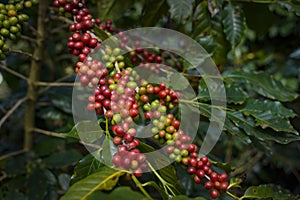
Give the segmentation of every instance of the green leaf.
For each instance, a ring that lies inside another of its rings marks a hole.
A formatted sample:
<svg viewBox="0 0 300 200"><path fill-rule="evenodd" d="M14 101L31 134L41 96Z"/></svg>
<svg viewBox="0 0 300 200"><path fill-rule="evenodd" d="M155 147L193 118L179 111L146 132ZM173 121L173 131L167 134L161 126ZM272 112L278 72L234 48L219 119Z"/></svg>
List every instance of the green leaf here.
<svg viewBox="0 0 300 200"><path fill-rule="evenodd" d="M279 82L277 81L272 77L268 75L264 72L257 72L249 73L241 71L228 71L222 75L226 79L231 79L232 81L251 85L249 89L253 90L259 94L268 98L281 101L284 102L291 101L297 98L299 96L295 92L289 91L289 89L284 86Z"/></svg>
<svg viewBox="0 0 300 200"><path fill-rule="evenodd" d="M146 153L151 152L155 152L155 156L151 156L151 158L147 157L147 159L155 169L159 168L159 166L163 165L167 166L157 170L163 179L174 186L178 184L179 183L178 180L176 171L173 165L168 164L166 164L170 162L168 158L164 155L155 149L153 147L142 142L141 142L139 146L137 147L142 151L140 152ZM179 186L178 188L171 187L175 190L172 190L177 193L175 194L180 194L180 190Z"/></svg>
<svg viewBox="0 0 300 200"><path fill-rule="evenodd" d="M67 191L68 187L69 189L70 182L70 178L71 178L69 174L63 173L61 174L59 174L58 178L59 184L62 189L62 190Z"/></svg>
<svg viewBox="0 0 300 200"><path fill-rule="evenodd" d="M207 1L201 1L196 7L193 16L193 28L192 26L193 35L197 36L201 34L202 33L210 33L211 29L211 14L210 14L208 9L208 5Z"/></svg>
<svg viewBox="0 0 300 200"><path fill-rule="evenodd" d="M242 11L232 7L232 6L229 5L225 7L223 14L223 20L222 20L224 28L224 32L226 36L226 38L230 43L233 49L234 48L241 42L241 41L244 36L246 26L245 23L245 19L242 13Z"/></svg>
<svg viewBox="0 0 300 200"><path fill-rule="evenodd" d="M225 84L226 98L227 103L242 104L243 104L248 97L249 97L247 93L240 87L235 84ZM202 100L200 101L210 101L211 99L208 89L202 78L199 84L199 89L198 98ZM222 87L218 87L214 93L214 99L217 100L223 101L224 99L224 95L218 96L215 94L223 94L223 89Z"/></svg>
<svg viewBox="0 0 300 200"><path fill-rule="evenodd" d="M227 114L228 119L230 119L238 128L243 130L248 136L252 136L258 138L258 139L263 141L268 140L274 141L282 144L286 144L291 142L300 140L300 137L293 134L289 134L281 132L277 132L271 131L273 129L260 129L257 127L255 127L255 122L253 118L249 116L244 116L241 112L233 111L234 112L228 111Z"/></svg>
<svg viewBox="0 0 300 200"><path fill-rule="evenodd" d="M227 58L227 53L228 53L230 49L230 45L228 41L226 40L225 35L223 31L224 28L222 24L222 18L221 13L217 13L211 20L211 30L210 34L214 40L216 45L216 49L213 55L213 59L217 66L218 65L223 64L226 62Z"/></svg>
<svg viewBox="0 0 300 200"><path fill-rule="evenodd" d="M43 137L42 140L37 141L37 142L34 146L34 150L37 155L42 156L48 155L52 153L58 149L61 145L65 144L65 139L60 138L48 137Z"/></svg>
<svg viewBox="0 0 300 200"><path fill-rule="evenodd" d="M195 39L210 55L213 55L214 51L215 53L216 48L216 44L213 38L210 35L206 36L201 36L203 35L196 37L196 39Z"/></svg>
<svg viewBox="0 0 300 200"><path fill-rule="evenodd" d="M184 90L190 85L187 79L182 76L181 74L177 73L172 73L168 78L170 83L170 87L174 90Z"/></svg>
<svg viewBox="0 0 300 200"><path fill-rule="evenodd" d="M93 154L88 154L88 155L81 159L76 165L74 169L74 172L71 178L71 182L70 183L71 185L75 183L93 173L98 171L102 166L103 168L103 164L97 159L95 157Z"/></svg>
<svg viewBox="0 0 300 200"><path fill-rule="evenodd" d="M127 0L120 3L120 1L116 0L99 0L101 1L97 1L97 5L100 10L101 8L101 12L98 12L98 17L103 20L110 20L115 21L124 15L125 12L134 4L134 0Z"/></svg>
<svg viewBox="0 0 300 200"><path fill-rule="evenodd" d="M194 2L194 0L175 0L177 1L171 0L167 0L168 3L170 7L169 11L171 15L171 18L175 19L176 21L180 23L183 19L188 18L191 14L192 9L192 5Z"/></svg>
<svg viewBox="0 0 300 200"><path fill-rule="evenodd" d="M100 200L98 199L113 200L119 199L122 200L130 200L134 199L139 200L144 200L148 199L141 194L141 193L134 191L129 187L118 187L109 193L104 193L100 191L97 191L92 194L88 199L89 200Z"/></svg>
<svg viewBox="0 0 300 200"><path fill-rule="evenodd" d="M147 0L144 5L141 18L141 22L142 26L148 26L146 27L154 26L156 25L160 18L162 18L163 15L167 14L168 9L168 5L166 0Z"/></svg>
<svg viewBox="0 0 300 200"><path fill-rule="evenodd" d="M100 127L97 122L91 121L82 121L78 123L67 133L61 133L63 136L70 137L74 138L79 139L87 143L91 143L94 142L102 137L103 133L103 131Z"/></svg>
<svg viewBox="0 0 300 200"><path fill-rule="evenodd" d="M48 157L44 159L43 160L43 161L47 166L55 168L59 168L65 166L71 165L77 162L82 156L81 154L74 150L67 150L69 151L65 151L52 154Z"/></svg>
<svg viewBox="0 0 300 200"><path fill-rule="evenodd" d="M72 90L70 89L65 89L61 88L59 89L55 89L50 91L49 94L49 98L54 106L59 109L65 112L65 113L72 114Z"/></svg>
<svg viewBox="0 0 300 200"><path fill-rule="evenodd" d="M291 110L284 107L280 102L276 101L275 102L267 100L262 101L255 99L248 99L245 104L245 105L240 111L244 113L246 115L250 115L254 117L257 123L255 124L260 126L263 128L269 127L275 130L276 131L283 131L295 133L297 134L297 132L292 126L288 118L296 116L296 114Z"/></svg>
<svg viewBox="0 0 300 200"><path fill-rule="evenodd" d="M191 198L187 196L183 195L179 195L174 197L173 196L172 200L206 200L206 198L201 197Z"/></svg>
<svg viewBox="0 0 300 200"><path fill-rule="evenodd" d="M106 137L103 142L103 150L101 152L101 157L103 161L105 164L106 165L111 166L113 165L112 160L112 155L114 154L112 147L113 145L114 147L114 145L111 140L107 137Z"/></svg>
<svg viewBox="0 0 300 200"><path fill-rule="evenodd" d="M100 168L98 172L94 173L83 179L75 183L71 186L67 192L61 199L62 200L79 200L86 199L94 192L98 190L102 190L109 191L113 189L117 183L119 179L119 177L125 174L127 172L122 171L118 171L114 169L110 168L106 166L104 166Z"/></svg>
<svg viewBox="0 0 300 200"><path fill-rule="evenodd" d="M274 200L285 200L298 199L298 197L294 196L291 193L291 192L279 186L271 185L261 185L257 186L252 186L247 189L244 194L240 199L251 198L257 198L262 199L271 198Z"/></svg>
<svg viewBox="0 0 300 200"><path fill-rule="evenodd" d="M30 175L29 174L28 183L28 198L31 200L37 200L44 199L46 196L48 192L48 188L57 184L56 178L55 177L49 170L45 169L34 169Z"/></svg>
<svg viewBox="0 0 300 200"><path fill-rule="evenodd" d="M109 38L110 37L106 32L102 30L97 26L96 25L93 29L94 33L99 39L103 41Z"/></svg>

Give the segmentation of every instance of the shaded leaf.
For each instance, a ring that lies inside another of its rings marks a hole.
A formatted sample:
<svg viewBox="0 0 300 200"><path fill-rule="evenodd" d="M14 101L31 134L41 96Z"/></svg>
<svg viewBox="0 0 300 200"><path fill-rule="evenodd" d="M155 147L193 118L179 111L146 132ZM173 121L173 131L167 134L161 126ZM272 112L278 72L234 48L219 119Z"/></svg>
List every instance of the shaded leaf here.
<svg viewBox="0 0 300 200"><path fill-rule="evenodd" d="M171 15L171 19L172 18L179 22L182 22L183 19L188 18L191 14L192 9L192 5L194 2L194 0L175 0L177 1L171 0L167 0L168 3L170 7L169 11Z"/></svg>
<svg viewBox="0 0 300 200"><path fill-rule="evenodd" d="M48 188L51 186L57 185L56 184L57 182L55 177L49 170L45 169L36 169L34 170L33 170L28 179L28 198L31 200L37 200L44 199L46 196L48 192Z"/></svg>
<svg viewBox="0 0 300 200"><path fill-rule="evenodd" d="M76 165L74 169L74 172L71 178L70 184L72 185L73 184L93 173L98 171L103 165L99 160L95 158L93 154L88 154L88 155L81 159Z"/></svg>
<svg viewBox="0 0 300 200"><path fill-rule="evenodd" d="M58 149L61 145L65 144L65 139L50 137L43 137L42 140L40 140L35 144L34 149L35 153L40 156L43 156L48 155L52 153Z"/></svg>
<svg viewBox="0 0 300 200"><path fill-rule="evenodd" d="M262 101L255 99L248 99L245 104L245 105L240 111L247 115L250 115L254 117L256 121L256 125L259 125L264 128L269 127L275 130L276 131L284 131L288 132L297 133L297 132L292 126L288 118L296 116L296 114L291 110L284 107L280 102L276 101L275 102L267 100Z"/></svg>
<svg viewBox="0 0 300 200"><path fill-rule="evenodd" d="M103 20L110 20L115 21L124 15L125 12L133 5L134 1L135 0L127 0L120 3L120 1L116 0L99 0L101 1L97 1L98 8L101 9L101 12L98 12L98 17Z"/></svg>
<svg viewBox="0 0 300 200"><path fill-rule="evenodd" d="M212 58L216 64L217 65L224 64L226 61L227 53L228 53L230 49L230 45L228 41L226 40L225 35L223 31L222 18L221 13L217 13L211 20L211 30L210 34L214 40L216 45L216 48Z"/></svg>
<svg viewBox="0 0 300 200"><path fill-rule="evenodd" d="M228 71L222 75L226 79L232 79L232 81L238 82L251 85L249 89L253 90L259 94L268 98L277 100L285 102L287 101L291 101L297 98L298 96L299 95L294 92L290 91L284 86L279 82L277 81L272 77L263 72L257 72L249 73L241 71Z"/></svg>
<svg viewBox="0 0 300 200"><path fill-rule="evenodd" d="M142 12L141 21L142 26L154 26L164 14L167 14L168 9L168 5L166 0L149 0L147 1L146 1Z"/></svg>
<svg viewBox="0 0 300 200"><path fill-rule="evenodd" d="M44 159L43 160L43 161L46 165L50 167L59 168L65 166L71 165L77 162L82 156L81 154L74 150L67 150L69 151L60 152L52 154L48 157Z"/></svg>
<svg viewBox="0 0 300 200"><path fill-rule="evenodd" d="M66 118L66 114L65 114L60 110L54 107L48 107L41 109L38 113L37 111L37 116L43 119L48 120L60 120L64 118Z"/></svg>
<svg viewBox="0 0 300 200"><path fill-rule="evenodd" d="M109 191L113 189L117 183L119 179L119 177L125 174L125 172L123 171L118 171L114 169L110 168L106 166L104 166L100 168L98 172L94 173L83 179L75 183L71 186L67 192L61 199L62 200L68 200L70 199L75 200L79 200L86 199L94 192L98 190L102 190Z"/></svg>
<svg viewBox="0 0 300 200"><path fill-rule="evenodd" d="M63 173L61 174L59 174L58 179L60 187L65 191L67 191L68 187L69 189L70 182L70 178L71 178L69 174Z"/></svg>
<svg viewBox="0 0 300 200"><path fill-rule="evenodd" d="M104 41L105 40L109 38L109 36L106 32L102 30L97 26L96 25L93 29L94 32L97 37L101 39L100 40Z"/></svg>
<svg viewBox="0 0 300 200"><path fill-rule="evenodd" d="M251 198L257 198L262 199L271 198L275 200L285 200L298 199L298 197L292 195L290 191L284 189L279 186L271 185L261 185L259 186L252 186L247 189L244 194L240 199Z"/></svg>
<svg viewBox="0 0 300 200"><path fill-rule="evenodd" d="M245 29L246 28L245 23L245 19L241 12L243 12L242 11L235 8L229 5L225 7L223 14L223 20L222 20L224 28L224 32L226 36L226 38L230 43L232 47L233 48L237 46L241 41L244 35Z"/></svg>
<svg viewBox="0 0 300 200"><path fill-rule="evenodd" d="M207 36L202 36L196 37L196 40L210 55L213 55L214 51L215 53L216 48L216 44L213 38L209 35Z"/></svg>
<svg viewBox="0 0 300 200"><path fill-rule="evenodd" d="M65 113L72 114L72 90L70 89L64 89L63 88L59 89L51 90L49 93L49 97L53 105L57 108L65 112Z"/></svg>
<svg viewBox="0 0 300 200"><path fill-rule="evenodd" d="M211 14L210 14L208 9L208 5L207 1L201 1L196 7L193 16L193 28L192 26L193 35L197 36L201 34L202 33L209 33L211 30Z"/></svg>
<svg viewBox="0 0 300 200"><path fill-rule="evenodd" d="M22 193L14 191L10 191L5 197L5 200L26 200L29 198L27 197Z"/></svg>
<svg viewBox="0 0 300 200"><path fill-rule="evenodd" d="M119 199L126 200L130 200L134 199L139 200L144 200L148 199L141 194L141 193L134 191L129 187L118 187L109 193L106 193L99 191L94 192L88 199L89 200L100 200L98 199L113 200Z"/></svg>

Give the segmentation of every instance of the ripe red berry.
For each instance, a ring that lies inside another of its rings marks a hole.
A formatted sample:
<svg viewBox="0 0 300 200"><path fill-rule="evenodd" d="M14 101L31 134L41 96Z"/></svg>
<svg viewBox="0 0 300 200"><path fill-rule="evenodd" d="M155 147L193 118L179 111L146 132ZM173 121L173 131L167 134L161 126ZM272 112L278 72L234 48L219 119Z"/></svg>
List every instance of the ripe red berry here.
<svg viewBox="0 0 300 200"><path fill-rule="evenodd" d="M189 167L187 170L188 174L190 174L191 175L196 173L196 168L194 167Z"/></svg>
<svg viewBox="0 0 300 200"><path fill-rule="evenodd" d="M79 54L78 59L78 60L82 62L85 61L86 57L86 55L82 53L83 54Z"/></svg>
<svg viewBox="0 0 300 200"><path fill-rule="evenodd" d="M204 170L197 169L199 170L196 171L196 175L201 178L202 178L206 175L205 174Z"/></svg>
<svg viewBox="0 0 300 200"><path fill-rule="evenodd" d="M200 184L201 182L201 178L197 177L199 176L194 176L194 181L196 184Z"/></svg>
<svg viewBox="0 0 300 200"><path fill-rule="evenodd" d="M223 173L219 175L219 181L223 182L227 180L228 177L226 173Z"/></svg>
<svg viewBox="0 0 300 200"><path fill-rule="evenodd" d="M209 190L213 188L213 183L211 181L207 181L204 185L207 190Z"/></svg>
<svg viewBox="0 0 300 200"><path fill-rule="evenodd" d="M221 185L222 184L218 181L215 181L214 184L214 188L219 189L220 189Z"/></svg>
<svg viewBox="0 0 300 200"><path fill-rule="evenodd" d="M122 157L118 154L115 154L113 157L112 162L115 164L113 165L120 166L122 161Z"/></svg>
<svg viewBox="0 0 300 200"><path fill-rule="evenodd" d="M229 184L226 180L225 182L221 182L220 189L221 190L225 191L226 190L227 190Z"/></svg>
<svg viewBox="0 0 300 200"><path fill-rule="evenodd" d="M194 167L196 167L197 163L197 162L196 158L190 158L189 160L189 164Z"/></svg>
<svg viewBox="0 0 300 200"><path fill-rule="evenodd" d="M118 136L116 136L113 138L113 142L116 146L117 145L121 144L122 140L122 138Z"/></svg>
<svg viewBox="0 0 300 200"><path fill-rule="evenodd" d="M91 38L89 42L89 47L93 48L97 46L98 42L99 41L95 38Z"/></svg>
<svg viewBox="0 0 300 200"><path fill-rule="evenodd" d="M217 173L216 172L212 172L210 175L211 181L214 182L218 180L218 178L219 178Z"/></svg>
<svg viewBox="0 0 300 200"><path fill-rule="evenodd" d="M212 197L214 199L219 197L220 195L219 191L215 189L212 189L210 192L211 199Z"/></svg>

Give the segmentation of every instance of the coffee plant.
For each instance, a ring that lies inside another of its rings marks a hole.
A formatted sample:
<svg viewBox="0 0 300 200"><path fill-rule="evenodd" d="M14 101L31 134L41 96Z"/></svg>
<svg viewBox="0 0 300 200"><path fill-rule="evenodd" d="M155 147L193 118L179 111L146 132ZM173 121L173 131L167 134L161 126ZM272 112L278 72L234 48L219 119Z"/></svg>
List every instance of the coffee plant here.
<svg viewBox="0 0 300 200"><path fill-rule="evenodd" d="M1 154L0 199L135 199L299 199L300 187L299 126L299 53L300 2L296 1L251 1L187 0L111 1L59 0L33 1L11 0L0 3L0 57L3 61L0 65ZM203 66L214 72L206 74L200 73L199 66ZM169 30L174 30L181 37L171 37ZM188 44L190 40L199 45L196 50ZM184 40L183 34L190 38Z"/></svg>

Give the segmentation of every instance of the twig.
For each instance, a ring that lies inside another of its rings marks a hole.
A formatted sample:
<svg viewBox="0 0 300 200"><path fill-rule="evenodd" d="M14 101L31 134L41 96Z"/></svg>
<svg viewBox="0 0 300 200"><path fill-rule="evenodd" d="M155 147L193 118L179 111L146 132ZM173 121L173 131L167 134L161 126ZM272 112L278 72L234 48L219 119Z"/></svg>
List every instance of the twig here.
<svg viewBox="0 0 300 200"><path fill-rule="evenodd" d="M1 128L3 124L7 119L8 117L12 115L15 110L24 102L27 100L27 97L23 97L23 98L18 100L14 106L1 118L0 122L0 126Z"/></svg>
<svg viewBox="0 0 300 200"><path fill-rule="evenodd" d="M62 81L67 79L73 76L74 75L67 75L63 77L58 79L54 82L53 83ZM48 85L47 87L40 89L39 94L40 94L50 89L51 87L53 87Z"/></svg>
<svg viewBox="0 0 300 200"><path fill-rule="evenodd" d="M0 178L0 182L4 180L6 177L7 179L7 173L6 175L5 171L0 172L3 174Z"/></svg>
<svg viewBox="0 0 300 200"><path fill-rule="evenodd" d="M0 106L0 110L4 113L8 112L7 111L1 104Z"/></svg>
<svg viewBox="0 0 300 200"><path fill-rule="evenodd" d="M9 68L4 65L0 64L0 68L1 68L13 75L27 81L27 77L26 77L23 75Z"/></svg>
<svg viewBox="0 0 300 200"><path fill-rule="evenodd" d="M25 56L31 59L38 61L33 55L27 52L22 51L20 50L16 50L10 49L9 52L12 53L20 54Z"/></svg>
<svg viewBox="0 0 300 200"><path fill-rule="evenodd" d="M245 173L251 170L256 163L262 158L263 154L262 152L258 152L252 159L251 157L251 162L248 162L244 165L238 168L234 171L231 174L232 178L233 177L240 174Z"/></svg>
<svg viewBox="0 0 300 200"><path fill-rule="evenodd" d="M71 87L79 85L80 84L65 82L37 82L36 85L38 86L42 86L57 87L61 87L66 86Z"/></svg>
<svg viewBox="0 0 300 200"><path fill-rule="evenodd" d="M33 131L39 133L50 136L61 138L66 139L67 137L58 133L45 130L37 128L34 128ZM79 143L85 146L87 146L97 149L101 148L101 146L93 144L85 143L85 142L80 140Z"/></svg>
<svg viewBox="0 0 300 200"><path fill-rule="evenodd" d="M298 171L294 169L292 172L299 182L300 182L300 175Z"/></svg>
<svg viewBox="0 0 300 200"><path fill-rule="evenodd" d="M0 161L3 160L4 160L13 156L14 156L25 153L26 152L23 148L22 150L15 151L4 155L0 157Z"/></svg>
<svg viewBox="0 0 300 200"><path fill-rule="evenodd" d="M56 19L65 23L69 24L73 24L74 22L71 20L65 17L61 16L53 16L49 17L52 19Z"/></svg>
<svg viewBox="0 0 300 200"><path fill-rule="evenodd" d="M31 42L36 43L36 40L28 36L22 35L21 34L21 39L27 40Z"/></svg>

